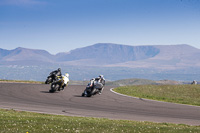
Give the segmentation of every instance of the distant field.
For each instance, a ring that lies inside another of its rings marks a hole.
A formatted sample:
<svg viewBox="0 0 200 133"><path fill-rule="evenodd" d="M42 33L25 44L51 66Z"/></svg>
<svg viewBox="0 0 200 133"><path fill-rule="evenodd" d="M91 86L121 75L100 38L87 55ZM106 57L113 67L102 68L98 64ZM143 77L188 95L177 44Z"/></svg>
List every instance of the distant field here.
<svg viewBox="0 0 200 133"><path fill-rule="evenodd" d="M147 84L156 84L156 82L154 81L143 79L123 79L125 80L110 81L106 81L106 85L109 86L119 86L132 85ZM36 81L20 80L4 80L0 79L0 82L11 82L26 83L34 83L43 84L45 83L40 81ZM76 81L70 80L69 84L72 85L86 85L90 82L88 81Z"/></svg>
<svg viewBox="0 0 200 133"><path fill-rule="evenodd" d="M180 125L175 124L163 123L143 122L139 122L124 120L112 120L104 118L77 117L73 117L58 115L53 115L34 113L26 112L22 111L8 110L0 109L0 133L56 133L70 132L75 133L88 132L103 133L114 133L112 132L119 133L123 133L121 132L128 133L140 133L138 132L145 133L157 133L161 132L174 133L196 133L200 132L200 126L192 126L180 124Z"/></svg>
<svg viewBox="0 0 200 133"><path fill-rule="evenodd" d="M0 82L10 82L23 83L30 83L41 84L45 82L36 81L32 81L22 80L4 80L0 79Z"/></svg>
<svg viewBox="0 0 200 133"><path fill-rule="evenodd" d="M136 85L134 86L126 86L115 88L114 91L127 95L136 97L150 99L162 101L177 103L184 104L195 105L200 106L200 85Z"/></svg>
<svg viewBox="0 0 200 133"><path fill-rule="evenodd" d="M169 84L173 85L182 84L187 84L190 82L182 82L170 80L162 80L156 81L145 79L132 78L130 79L125 79L113 81L107 81L106 79L106 86L118 86L135 85L147 85L164 84ZM29 83L33 83L44 84L44 80L42 83L42 81L38 81L22 80L4 80L0 79L0 82L12 82ZM70 80L69 84L72 85L87 85L89 82L89 80L80 81Z"/></svg>
<svg viewBox="0 0 200 133"><path fill-rule="evenodd" d="M112 81L109 82L108 80L106 83L106 85L117 86L133 85L139 85L144 84L142 85L147 84L156 84L156 82L151 80L143 79L131 78L133 79L125 79L114 81L110 82Z"/></svg>
<svg viewBox="0 0 200 133"><path fill-rule="evenodd" d="M31 81L23 80L25 81L21 80L4 80L0 79L0 83L1 82L7 83L5 82L13 83L11 82L20 83L27 83L40 84L44 84L44 82L38 81ZM72 85L86 85L90 82L88 81L71 81L71 79L69 84Z"/></svg>

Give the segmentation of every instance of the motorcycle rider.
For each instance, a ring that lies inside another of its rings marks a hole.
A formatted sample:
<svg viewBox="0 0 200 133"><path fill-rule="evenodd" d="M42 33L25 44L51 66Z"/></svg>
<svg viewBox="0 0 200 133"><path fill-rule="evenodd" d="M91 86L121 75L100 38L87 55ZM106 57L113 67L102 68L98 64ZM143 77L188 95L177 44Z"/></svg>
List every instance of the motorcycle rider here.
<svg viewBox="0 0 200 133"><path fill-rule="evenodd" d="M95 78L93 78L91 79L89 84L91 84L88 86L93 87L94 87ZM92 87L92 89L93 89L93 88Z"/></svg>
<svg viewBox="0 0 200 133"><path fill-rule="evenodd" d="M61 72L61 68L59 68L56 70L51 72L50 74L56 75L54 76L56 77L57 76L61 76L62 75Z"/></svg>
<svg viewBox="0 0 200 133"><path fill-rule="evenodd" d="M59 78L57 77L63 75L61 74L61 70L59 67L58 69L51 72L50 73L45 82L45 84L47 84L51 83L56 80Z"/></svg>
<svg viewBox="0 0 200 133"><path fill-rule="evenodd" d="M105 80L103 76L104 75L98 75L100 76L96 78L92 78L90 81L90 87L94 87L95 83L95 81L98 83L102 83L104 87L105 84ZM103 88L99 89L99 94L98 92L99 96L102 92L104 88L103 86Z"/></svg>
<svg viewBox="0 0 200 133"><path fill-rule="evenodd" d="M64 80L61 80L65 83L61 83L64 85L61 86L61 90L64 90L64 86L65 87L68 85L69 81L69 74L67 72L66 74L61 76L61 78Z"/></svg>
<svg viewBox="0 0 200 133"><path fill-rule="evenodd" d="M100 77L96 78L98 82L103 84L103 86L105 86L105 80L103 75L99 75L99 76ZM102 92L104 88L105 87L102 88L100 89L99 94L99 96Z"/></svg>
<svg viewBox="0 0 200 133"><path fill-rule="evenodd" d="M99 82L103 84L104 86L105 84L105 80L103 75L99 75L98 79L99 77Z"/></svg>

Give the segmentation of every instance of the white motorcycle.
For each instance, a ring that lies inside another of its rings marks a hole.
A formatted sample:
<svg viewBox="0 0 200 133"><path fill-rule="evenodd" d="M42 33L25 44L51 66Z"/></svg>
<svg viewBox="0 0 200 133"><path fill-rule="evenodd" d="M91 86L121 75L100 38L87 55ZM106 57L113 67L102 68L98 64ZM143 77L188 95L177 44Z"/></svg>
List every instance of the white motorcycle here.
<svg viewBox="0 0 200 133"><path fill-rule="evenodd" d="M85 96L90 97L94 95L98 94L104 89L104 85L101 83L95 81L95 82L91 87L91 84L88 84L86 87L86 88L82 94L83 98Z"/></svg>

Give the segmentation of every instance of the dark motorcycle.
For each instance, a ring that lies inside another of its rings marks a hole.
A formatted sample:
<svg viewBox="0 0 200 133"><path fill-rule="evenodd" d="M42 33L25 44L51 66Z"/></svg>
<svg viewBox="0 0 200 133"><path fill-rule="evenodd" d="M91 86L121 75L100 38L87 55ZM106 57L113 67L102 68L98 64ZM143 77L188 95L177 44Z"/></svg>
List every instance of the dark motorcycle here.
<svg viewBox="0 0 200 133"><path fill-rule="evenodd" d="M54 73L50 73L45 82L45 84L49 84L57 80L56 78L56 74Z"/></svg>
<svg viewBox="0 0 200 133"><path fill-rule="evenodd" d="M60 91L60 88L64 85L64 81L62 77L61 76L57 76L56 80L57 78L57 80L52 82L51 85L51 90L50 88L49 92L54 93L56 91Z"/></svg>
<svg viewBox="0 0 200 133"><path fill-rule="evenodd" d="M100 90L104 88L104 85L101 83L95 83L95 84L91 86L89 83L86 87L86 88L82 94L83 98L85 96L90 97L94 95L99 94Z"/></svg>

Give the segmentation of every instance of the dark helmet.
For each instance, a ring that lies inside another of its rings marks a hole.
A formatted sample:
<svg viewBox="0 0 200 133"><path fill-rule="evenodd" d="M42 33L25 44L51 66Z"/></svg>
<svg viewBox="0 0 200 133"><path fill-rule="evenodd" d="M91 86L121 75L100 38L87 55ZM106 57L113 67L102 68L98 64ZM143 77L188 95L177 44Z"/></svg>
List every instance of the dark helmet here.
<svg viewBox="0 0 200 133"><path fill-rule="evenodd" d="M58 68L58 71L61 71L61 68Z"/></svg>

